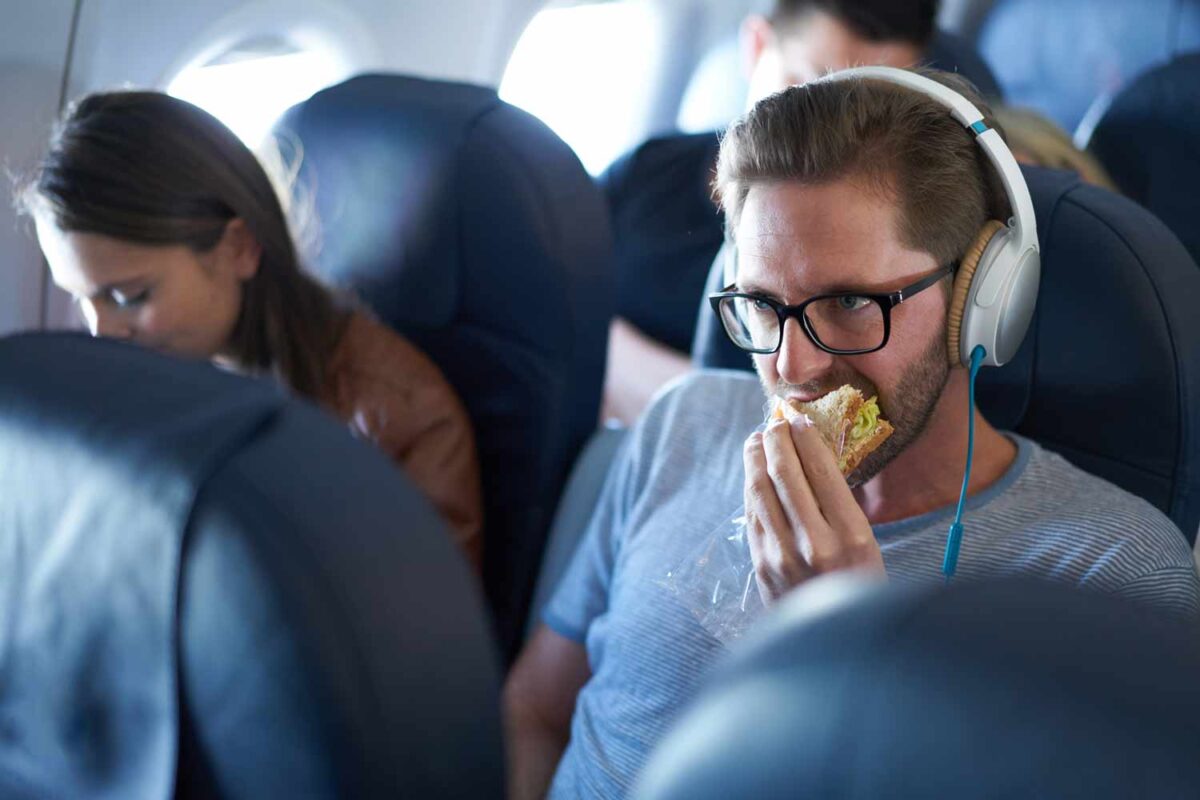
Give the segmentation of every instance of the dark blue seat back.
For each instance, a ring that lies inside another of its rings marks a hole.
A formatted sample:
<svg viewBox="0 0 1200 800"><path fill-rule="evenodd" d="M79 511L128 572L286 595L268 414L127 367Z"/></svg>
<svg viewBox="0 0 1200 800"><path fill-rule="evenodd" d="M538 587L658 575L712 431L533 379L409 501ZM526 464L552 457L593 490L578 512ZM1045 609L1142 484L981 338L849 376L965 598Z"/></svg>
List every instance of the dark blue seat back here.
<svg viewBox="0 0 1200 800"><path fill-rule="evenodd" d="M390 75L367 75L324 90L288 112L280 126L286 142L301 148L301 183L312 188L323 236L315 270L331 282L355 290L385 322L405 334L433 358L462 398L472 419L480 456L485 506L484 579L502 645L509 655L517 644L552 514L571 462L597 424L613 290L610 229L602 197L572 151L539 120L499 100L492 88Z"/></svg>
<svg viewBox="0 0 1200 800"><path fill-rule="evenodd" d="M498 666L477 586L432 508L384 456L306 402L290 400L273 384L226 374L207 364L175 360L128 345L71 335L31 335L0 340L0 576L4 586L1 710L7 733L0 745L0 773L18 776L41 797L502 797Z"/></svg>
<svg viewBox="0 0 1200 800"><path fill-rule="evenodd" d="M1008 104L1037 108L1070 132L1077 128L1094 103L1100 107L1126 84L1147 70L1165 62L1178 53L1200 47L1200 2L1193 0L1056 0L1052 3L1035 0L996 0L983 22L978 35L977 47L996 75Z"/></svg>
<svg viewBox="0 0 1200 800"><path fill-rule="evenodd" d="M1195 189L1200 183L1200 51L1177 58L1137 79L1117 96L1094 130L1088 146L1102 162L1122 192L1151 210L1175 232L1196 261L1200 263L1200 197Z"/></svg>
<svg viewBox="0 0 1200 800"><path fill-rule="evenodd" d="M959 35L939 29L935 34L927 47L925 63L930 67L960 74L971 82L985 98L993 102L1002 99L1003 93L991 68L970 42Z"/></svg>
<svg viewBox="0 0 1200 800"><path fill-rule="evenodd" d="M1026 166L1025 173L1037 217L1042 253L1042 274L1037 307L1029 334L1014 359L1002 368L980 371L978 397L981 410L993 425L1025 435L1064 455L1078 466L1148 500L1170 516L1192 542L1200 525L1200 358L1200 316L1195 311L1200 292L1200 272L1179 241L1157 218L1130 200L1083 183L1072 173ZM702 306L693 356L701 367L752 369L751 359L729 342L705 299ZM718 292L724 279L720 263L714 263L707 288Z"/></svg>
<svg viewBox="0 0 1200 800"><path fill-rule="evenodd" d="M644 771L638 800L771 800L801 797L845 798L1158 797L1191 797L1200 783L1200 725L1200 634L1195 625L1166 620L1112 597L1082 593L1065 587L1017 582L955 585L947 590L871 590L851 599L820 597L833 608L814 608L817 598L798 593L766 624L766 628L713 675L697 703L666 738Z"/></svg>

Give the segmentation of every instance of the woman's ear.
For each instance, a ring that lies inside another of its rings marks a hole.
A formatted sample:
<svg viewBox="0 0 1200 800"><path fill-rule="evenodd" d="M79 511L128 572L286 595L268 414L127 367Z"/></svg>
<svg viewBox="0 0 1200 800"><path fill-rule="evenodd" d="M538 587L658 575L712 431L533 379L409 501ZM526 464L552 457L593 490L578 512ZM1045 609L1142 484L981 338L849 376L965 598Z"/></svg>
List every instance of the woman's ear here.
<svg viewBox="0 0 1200 800"><path fill-rule="evenodd" d="M227 223L218 246L223 258L227 259L234 275L242 282L248 281L256 275L261 261L262 248L243 219L235 217Z"/></svg>

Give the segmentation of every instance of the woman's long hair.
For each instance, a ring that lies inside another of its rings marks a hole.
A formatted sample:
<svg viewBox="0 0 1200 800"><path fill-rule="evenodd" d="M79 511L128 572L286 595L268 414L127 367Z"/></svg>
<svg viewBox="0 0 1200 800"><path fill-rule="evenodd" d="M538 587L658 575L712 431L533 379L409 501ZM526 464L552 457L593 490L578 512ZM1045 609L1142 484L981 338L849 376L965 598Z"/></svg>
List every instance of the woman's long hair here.
<svg viewBox="0 0 1200 800"><path fill-rule="evenodd" d="M228 128L210 114L189 103L159 92L123 91L88 95L71 106L54 132L49 151L18 196L22 206L34 213L47 213L62 231L91 233L148 245L184 245L201 254L216 246L231 219L242 219L262 249L257 275L243 284L242 309L226 353L244 371L272 373L298 393L318 400L325 390L325 369L345 327L347 316L330 290L303 271L279 198L258 159Z"/></svg>

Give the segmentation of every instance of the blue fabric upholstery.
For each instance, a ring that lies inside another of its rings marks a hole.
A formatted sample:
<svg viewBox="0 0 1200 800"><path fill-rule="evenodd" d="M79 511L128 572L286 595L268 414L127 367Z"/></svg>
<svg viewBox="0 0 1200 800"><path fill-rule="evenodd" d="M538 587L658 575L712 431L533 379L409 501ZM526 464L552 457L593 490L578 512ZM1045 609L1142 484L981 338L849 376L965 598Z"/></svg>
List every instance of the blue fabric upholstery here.
<svg viewBox="0 0 1200 800"><path fill-rule="evenodd" d="M1003 93L991 69L972 44L962 37L947 31L938 30L927 47L925 63L931 67L959 74L971 81L984 97L993 102L1001 100Z"/></svg>
<svg viewBox="0 0 1200 800"><path fill-rule="evenodd" d="M1039 0L996 0L979 31L978 49L994 71L1009 105L1036 107L1069 131L1074 131L1094 103L1102 103L1146 70L1166 62L1176 54L1200 46L1200 3L1195 0L1056 0L1052 4Z"/></svg>
<svg viewBox="0 0 1200 800"><path fill-rule="evenodd" d="M526 636L530 635L541 621L542 612L556 590L587 530L611 467L628 435L628 428L605 427L599 430L588 443L574 467L555 516L526 626Z"/></svg>
<svg viewBox="0 0 1200 800"><path fill-rule="evenodd" d="M205 363L178 361L132 346L73 335L29 335L0 341L0 580L4 584L2 664L0 774L39 797L500 797L503 783L496 661L476 584L432 508L386 458L315 408L286 398L276 385L226 374Z"/></svg>
<svg viewBox="0 0 1200 800"><path fill-rule="evenodd" d="M711 676L706 690L656 751L634 796L640 800L771 800L796 797L857 798L1189 797L1200 783L1200 726L1200 631L1107 596L1078 592L1062 586L1001 582L918 590L813 586L792 596L758 635Z"/></svg>
<svg viewBox="0 0 1200 800"><path fill-rule="evenodd" d="M994 426L1018 432L1064 455L1078 466L1148 500L1171 517L1192 542L1200 525L1200 316L1194 311L1200 294L1200 272L1178 240L1156 217L1127 199L1083 183L1072 173L1026 166L1024 171L1034 205L1042 251L1042 274L1037 309L1028 336L1013 360L1002 368L981 370L978 393L980 408ZM693 358L703 367L752 369L751 359L728 341L706 300L702 304ZM722 278L719 262L711 271L708 286L718 291Z"/></svg>
<svg viewBox="0 0 1200 800"><path fill-rule="evenodd" d="M1200 264L1200 51L1183 56L1140 77L1117 96L1094 130L1088 146L1102 162L1122 192L1154 212L1181 240L1196 261Z"/></svg>
<svg viewBox="0 0 1200 800"><path fill-rule="evenodd" d="M539 120L499 100L493 89L389 75L367 75L327 89L289 111L280 127L287 139L299 145L303 160L302 183L313 187L324 240L315 269L333 283L354 289L384 321L407 335L433 358L462 398L472 419L480 454L485 506L484 579L502 647L510 656L518 645L550 520L571 462L597 424L612 300L611 230L600 193L571 150Z"/></svg>

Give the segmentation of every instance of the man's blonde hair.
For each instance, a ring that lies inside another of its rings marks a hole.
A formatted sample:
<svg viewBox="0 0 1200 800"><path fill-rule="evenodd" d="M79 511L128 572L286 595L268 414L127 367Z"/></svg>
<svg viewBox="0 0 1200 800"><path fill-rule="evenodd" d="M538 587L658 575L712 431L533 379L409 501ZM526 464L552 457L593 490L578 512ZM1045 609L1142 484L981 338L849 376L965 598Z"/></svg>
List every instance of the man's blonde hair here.
<svg viewBox="0 0 1200 800"><path fill-rule="evenodd" d="M949 110L933 98L904 87L874 79L858 79L818 81L790 88L764 99L730 127L722 140L715 186L730 236L736 231L748 192L756 184L790 181L818 185L846 178L857 179L895 199L900 205L898 236L908 248L928 252L942 265L959 261L989 218L1008 219L1008 203L993 168L971 132L953 118ZM970 83L954 74L920 68L916 72L958 91L990 119L990 110Z"/></svg>

